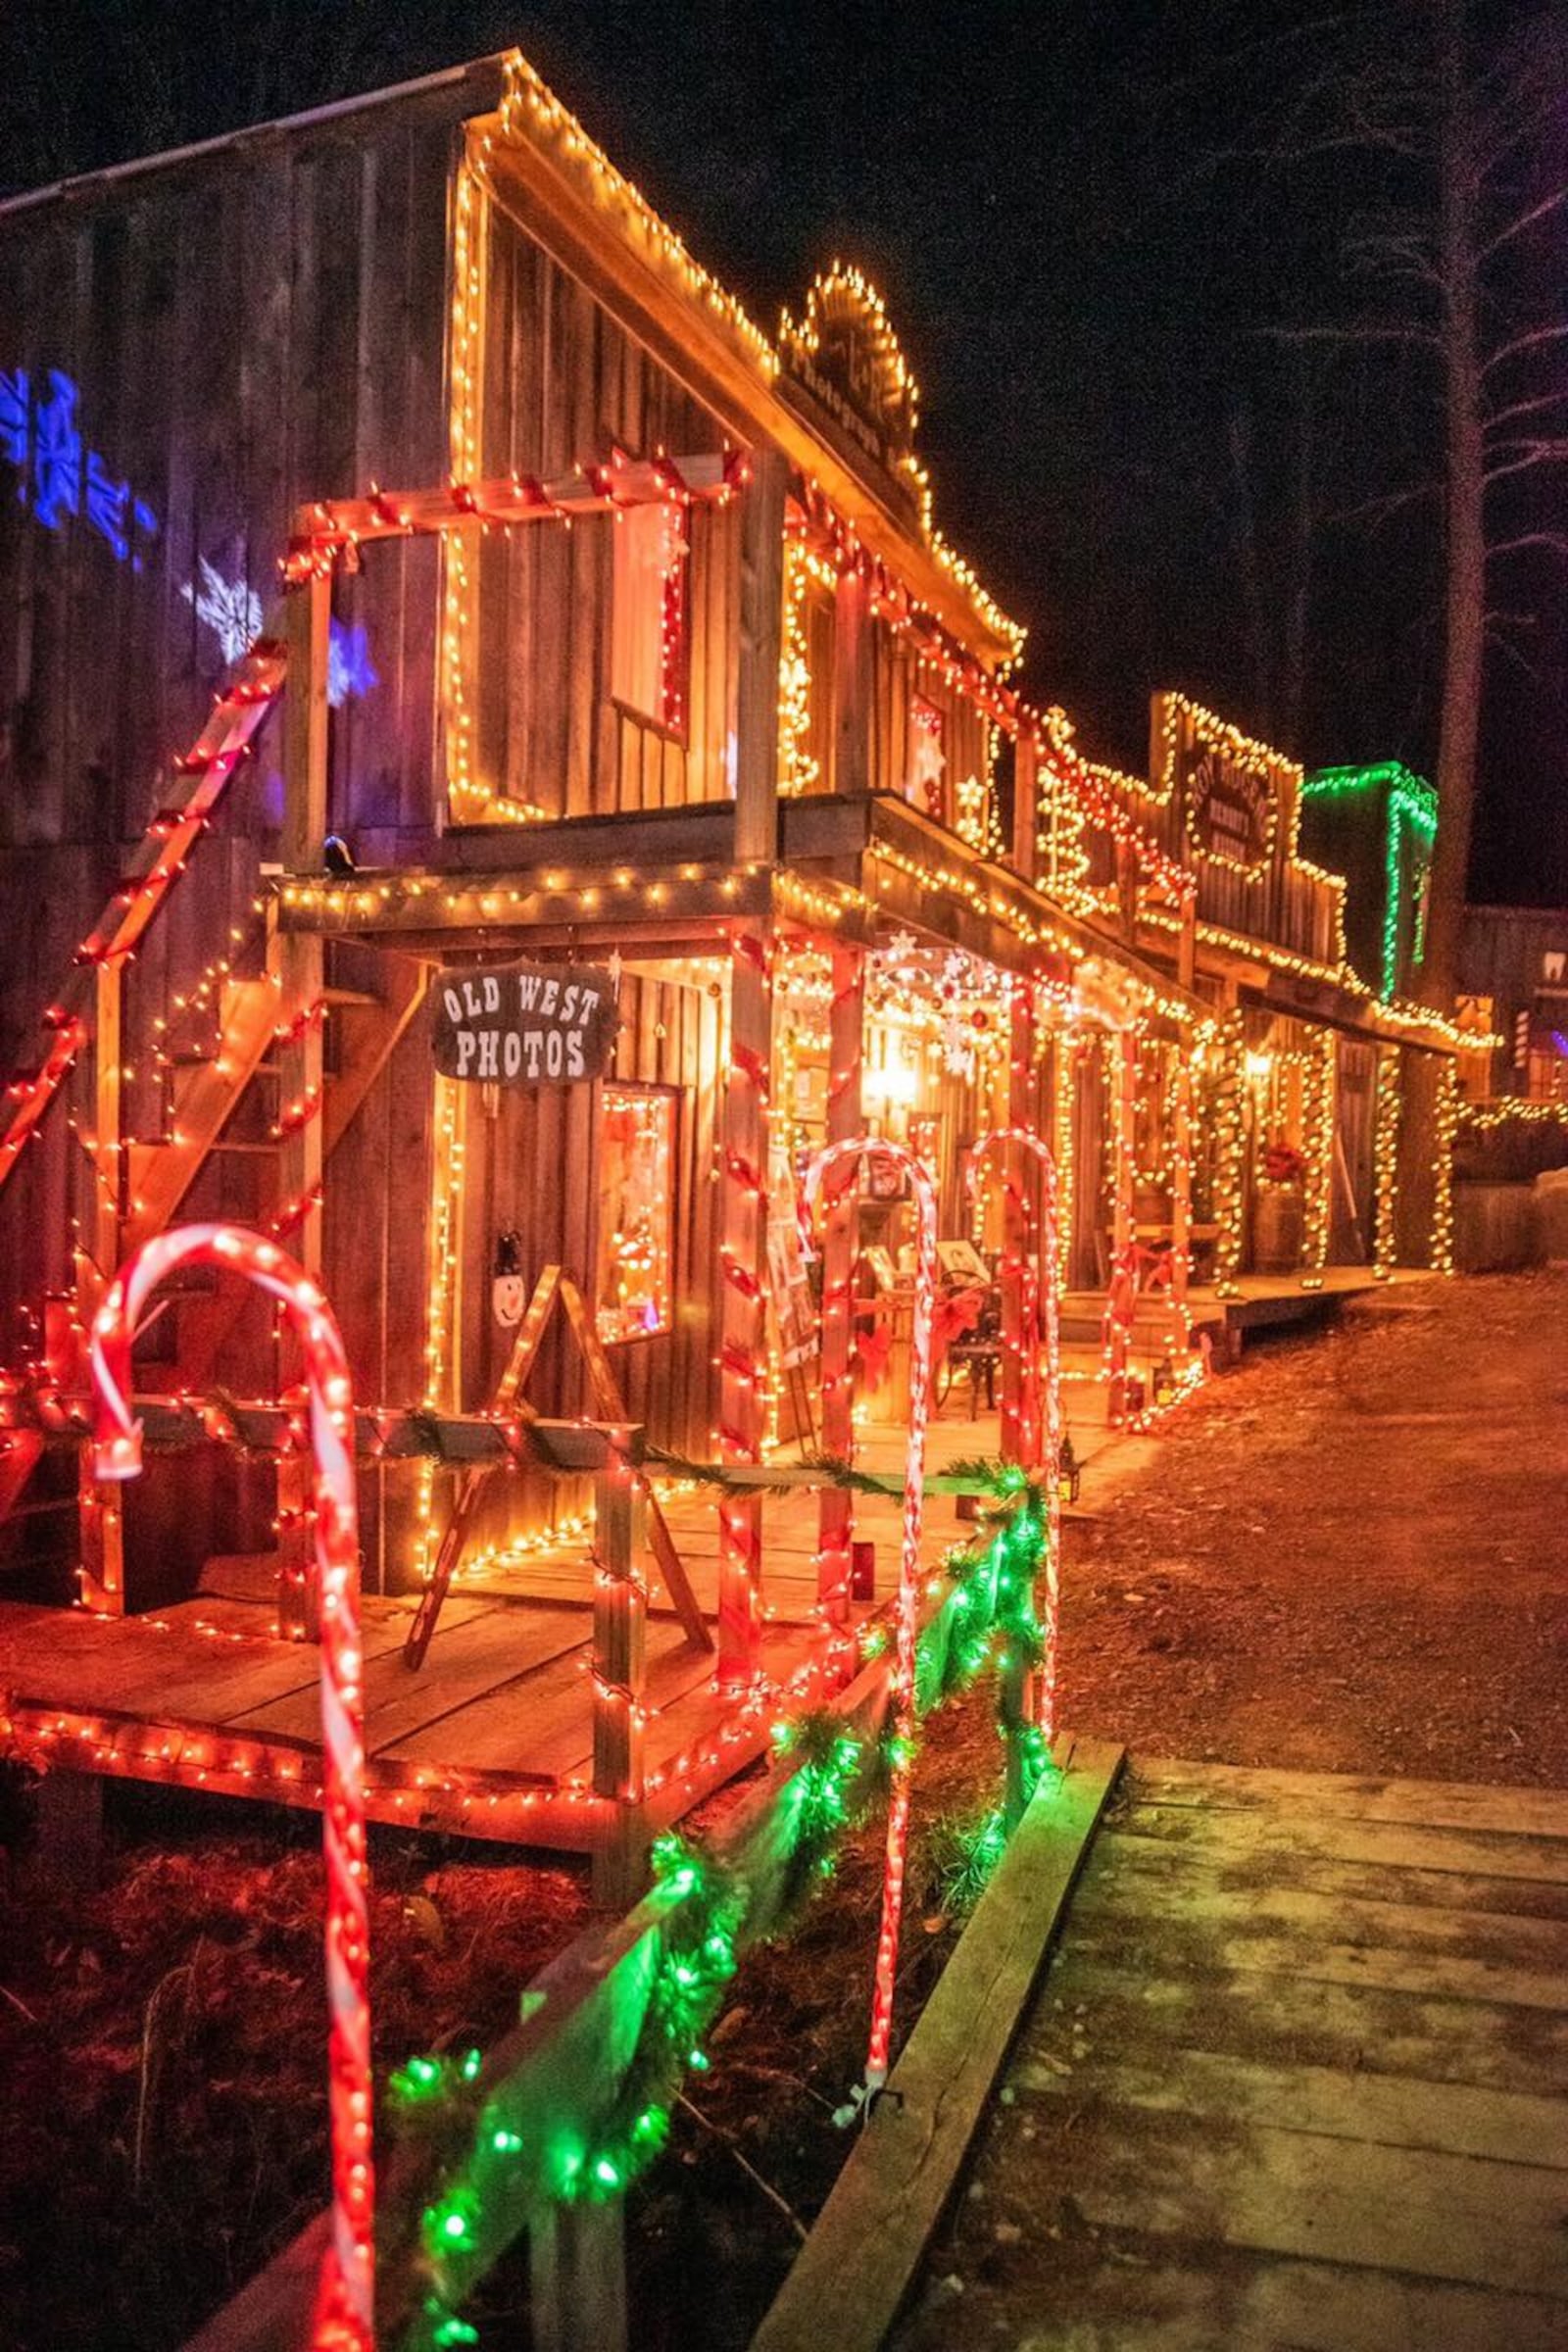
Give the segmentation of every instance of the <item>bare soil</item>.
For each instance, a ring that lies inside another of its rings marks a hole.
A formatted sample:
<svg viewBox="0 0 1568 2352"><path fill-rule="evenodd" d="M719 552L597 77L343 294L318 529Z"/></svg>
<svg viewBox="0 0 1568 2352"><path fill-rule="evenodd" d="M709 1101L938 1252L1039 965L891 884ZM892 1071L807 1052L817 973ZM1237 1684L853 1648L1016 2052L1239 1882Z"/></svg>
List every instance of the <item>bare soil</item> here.
<svg viewBox="0 0 1568 2352"><path fill-rule="evenodd" d="M1175 1415L1151 1471L1069 1539L1064 1572L1063 1720L1154 1756L1568 1787L1568 1715L1560 1696L1568 1621L1567 1274L1550 1273L1401 1288L1352 1307L1325 1334L1263 1346ZM19 1809L0 1896L0 2342L24 2352L169 2352L320 2204L325 2179L319 1862L313 1824L240 1816L120 1788L106 1883L86 1900L49 1892L32 1870ZM881 1825L869 1823L795 1936L749 1958L664 2159L631 2202L636 2352L740 2352L833 2180L849 2142L830 2115L860 2071L880 1874ZM513 2019L518 1987L589 1916L584 1876L577 1869L384 1838L374 1847L373 1990L379 2073L418 2048L491 2039ZM940 1894L947 1824L973 1817L994 1797L1001 1764L989 1687L927 1727L922 1747L900 1990L906 2032L957 1933ZM497 2275L479 2317L484 2352L526 2346L526 2268L519 2256Z"/></svg>
<svg viewBox="0 0 1568 2352"><path fill-rule="evenodd" d="M1063 1642L1064 1720L1145 1753L1269 1766L1568 1788L1568 1712L1561 1693L1568 1638L1568 1273L1554 1271L1397 1288L1352 1303L1323 1335L1260 1346L1173 1418L1158 1463L1067 1551Z"/></svg>

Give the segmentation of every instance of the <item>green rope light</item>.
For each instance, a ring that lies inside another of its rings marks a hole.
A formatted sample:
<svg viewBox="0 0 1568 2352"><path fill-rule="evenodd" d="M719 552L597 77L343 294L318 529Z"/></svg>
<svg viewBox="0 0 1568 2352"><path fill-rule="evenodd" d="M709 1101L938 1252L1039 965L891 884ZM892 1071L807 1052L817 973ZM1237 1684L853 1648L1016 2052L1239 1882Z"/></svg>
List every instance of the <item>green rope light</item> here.
<svg viewBox="0 0 1568 2352"><path fill-rule="evenodd" d="M833 1869L845 1834L867 1812L885 1780L888 1742L866 1741L825 1709L776 1727L777 1756L792 1769L777 1800L739 1850L720 1859L669 1832L653 1846L654 1902L664 1916L622 1969L604 2037L603 2101L593 2113L533 2115L505 2085L486 2091L480 2052L412 2058L391 2080L390 2098L397 2134L425 2145L441 2183L420 2214L414 2256L423 2300L402 2338L403 2352L446 2352L477 2341L460 2307L542 2202L605 2201L624 2193L662 2149L683 2081L709 2064L705 2046L744 1950L785 1932ZM956 1472L983 1481L993 1499L974 1541L951 1553L944 1567L945 1598L919 1641L915 1707L922 1715L959 1695L989 1667L998 1673L998 1726L1006 1756L1005 1798L966 1838L966 1893L972 1901L999 1859L1021 1809L1054 1767L1039 1728L1027 1718L1026 1683L1043 1658L1043 1632L1033 1599L1050 1537L1045 1483L1014 1466L990 1460L953 1465Z"/></svg>
<svg viewBox="0 0 1568 2352"><path fill-rule="evenodd" d="M1343 800L1386 789L1385 873L1380 998L1389 1003L1397 995L1399 883L1406 838L1417 842L1430 858L1438 826L1438 797L1433 787L1398 761L1384 761L1361 767L1346 766L1321 769L1302 780L1302 800ZM1420 962L1425 947L1425 903L1418 903L1411 962Z"/></svg>

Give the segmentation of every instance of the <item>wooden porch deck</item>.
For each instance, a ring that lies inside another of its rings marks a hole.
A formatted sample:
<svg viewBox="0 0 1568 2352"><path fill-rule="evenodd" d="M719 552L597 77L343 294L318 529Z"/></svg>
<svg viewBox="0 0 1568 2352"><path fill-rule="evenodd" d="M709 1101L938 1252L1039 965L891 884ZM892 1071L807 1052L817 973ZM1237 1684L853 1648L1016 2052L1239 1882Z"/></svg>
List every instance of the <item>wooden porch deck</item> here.
<svg viewBox="0 0 1568 2352"><path fill-rule="evenodd" d="M152 1615L110 1619L75 1610L0 1603L0 1734L7 1751L70 1769L313 1807L319 1803L319 1710L317 1650L274 1637L270 1604L204 1596ZM424 1667L412 1673L401 1656L414 1603L368 1596L364 1604L368 1816L383 1822L570 1850L597 1851L620 1808L592 1789L591 1604L580 1592L558 1602L452 1594ZM711 1654L689 1643L677 1623L661 1618L648 1626L645 1828L663 1827L764 1749L784 1686L800 1705L819 1683L826 1647L816 1629L782 1623L765 1631L760 1690L728 1696L714 1689Z"/></svg>
<svg viewBox="0 0 1568 2352"><path fill-rule="evenodd" d="M412 1672L402 1658L415 1599L363 1598L368 1816L416 1828L577 1851L602 1851L626 1808L594 1789L593 1568L586 1535L555 1550L536 1550L459 1585L448 1596L423 1667ZM317 1649L275 1638L270 1558L211 1562L201 1595L153 1614L113 1618L79 1610L0 1601L0 1749L75 1772L175 1785L309 1807L318 1804L320 1738ZM772 1725L845 1680L844 1648L815 1614L817 1495L797 1492L764 1497L761 1679L754 1690L724 1692L715 1684L715 1653L689 1641L645 1554L641 1567L649 1586L641 1829L651 1834L674 1821L768 1748ZM711 1490L678 1494L666 1510L671 1533L710 1627L717 1622L719 1569L716 1496ZM880 1595L891 1592L899 1534L899 1498L858 1497L858 1524L878 1547ZM928 1557L937 1558L956 1533L952 1500L931 1502ZM857 1604L847 1631L852 1635L873 1610Z"/></svg>

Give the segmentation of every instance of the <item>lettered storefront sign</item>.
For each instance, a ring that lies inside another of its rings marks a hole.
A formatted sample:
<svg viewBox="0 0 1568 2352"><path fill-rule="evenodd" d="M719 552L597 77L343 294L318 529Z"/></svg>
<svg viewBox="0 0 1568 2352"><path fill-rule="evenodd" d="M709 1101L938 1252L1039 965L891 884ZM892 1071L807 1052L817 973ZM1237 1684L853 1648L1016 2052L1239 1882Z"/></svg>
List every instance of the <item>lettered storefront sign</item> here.
<svg viewBox="0 0 1568 2352"><path fill-rule="evenodd" d="M616 1029L615 992L610 970L596 966L514 964L447 971L436 990L433 1048L437 1070L454 1079L496 1084L574 1084L600 1077L611 1059Z"/></svg>

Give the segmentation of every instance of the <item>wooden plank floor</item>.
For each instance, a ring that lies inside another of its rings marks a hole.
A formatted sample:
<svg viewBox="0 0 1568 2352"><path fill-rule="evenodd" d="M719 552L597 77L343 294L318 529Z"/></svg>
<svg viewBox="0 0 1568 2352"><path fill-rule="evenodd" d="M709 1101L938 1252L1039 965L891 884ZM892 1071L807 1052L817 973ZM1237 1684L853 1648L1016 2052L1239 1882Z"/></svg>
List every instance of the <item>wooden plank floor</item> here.
<svg viewBox="0 0 1568 2352"><path fill-rule="evenodd" d="M894 2338L900 2352L934 2352L961 2340L1030 2352L1561 2352L1568 2343L1568 1794L1151 1763L1132 1766L1086 1863L1056 1952L1028 2016L969 2184L928 2264L922 2297Z"/></svg>
<svg viewBox="0 0 1568 2352"><path fill-rule="evenodd" d="M320 1739L318 1650L273 1639L271 1603L207 1595L152 1615L112 1620L76 1610L0 1603L0 1745L73 1767L307 1804L316 1802ZM575 1597L559 1602L450 1595L423 1669L411 1673L401 1657L413 1603L368 1596L363 1603L368 1796L371 1818L588 1851L603 1838L608 1807L592 1794L591 1604L581 1577ZM691 1646L675 1620L649 1626L647 1766L651 1795L669 1813L665 1784L691 1773L693 1803L766 1746L776 1704L751 1705L713 1690L713 1654ZM822 1648L817 1634L781 1625L764 1635L762 1672L775 1686L810 1671ZM727 1733L722 1758L712 1755L718 1733Z"/></svg>

